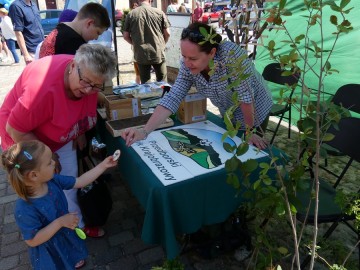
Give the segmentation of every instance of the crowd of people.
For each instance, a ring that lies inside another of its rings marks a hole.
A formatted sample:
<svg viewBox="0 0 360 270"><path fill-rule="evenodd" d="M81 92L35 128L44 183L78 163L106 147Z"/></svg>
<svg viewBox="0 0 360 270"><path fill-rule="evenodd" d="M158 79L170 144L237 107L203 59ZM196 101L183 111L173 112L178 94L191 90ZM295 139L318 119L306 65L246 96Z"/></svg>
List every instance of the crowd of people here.
<svg viewBox="0 0 360 270"><path fill-rule="evenodd" d="M8 10L4 8L0 9L2 36L5 45L17 65L20 60L15 47L16 41L27 66L9 91L0 108L1 162L8 174L10 183L19 197L15 211L15 219L30 250L31 263L35 269L71 269L84 267L87 251L84 243L77 238L74 229L81 228L89 237L102 237L105 233L101 227L90 227L85 224L77 200L77 189L89 184L108 168L116 166L117 162L110 156L92 170L78 177L77 150L83 150L87 143L85 134L96 125L97 94L104 90L104 83L115 76L118 63L114 53L108 47L92 42L109 29L111 22L106 9L100 4L91 2L83 5L79 11L64 10L55 29L44 39L38 8L31 0L15 0ZM234 75L227 81L221 80L229 73L227 66L248 53L233 42L222 42L222 36L217 34L210 40L202 34L201 27L209 33L215 30L210 26L199 22L203 11L198 1L193 11L193 23L183 29L179 43L182 57L177 78L169 94L165 95L142 130L130 128L121 134L127 146L145 138L169 116L176 111L193 84L198 92L212 101L222 114L233 105L231 97L234 91L239 94L239 106L234 112L234 120L240 122L244 128L265 131L272 103L271 96L263 79L249 59L243 61L244 69L248 77L230 91L226 89L242 74ZM125 21L123 35L124 40L131 44L134 52L134 65L138 69L139 82L149 82L151 69L155 71L157 81L167 81L165 46L170 37L170 24L166 13L151 6L151 0L140 0L133 5ZM251 135L250 142L262 150L268 145L259 132ZM177 0L172 0L166 12L188 12L186 5L178 5ZM210 62L215 62L216 69L210 74Z"/></svg>

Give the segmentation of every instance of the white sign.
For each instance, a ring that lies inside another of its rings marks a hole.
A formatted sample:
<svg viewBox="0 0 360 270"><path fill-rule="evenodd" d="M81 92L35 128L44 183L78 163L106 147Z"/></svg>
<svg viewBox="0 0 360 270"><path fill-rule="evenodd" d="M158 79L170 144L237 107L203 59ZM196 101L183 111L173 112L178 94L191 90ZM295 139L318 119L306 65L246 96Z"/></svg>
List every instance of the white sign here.
<svg viewBox="0 0 360 270"><path fill-rule="evenodd" d="M226 130L209 121L205 121L186 125L178 126L152 132L146 140L135 142L132 146L142 159L157 177L165 186L182 181L217 170L224 168L225 161L232 157L232 154L225 151L221 139ZM269 155L250 145L248 152L244 155L240 156L240 160L245 161L249 159L256 159ZM225 141L231 145L239 145L242 141L239 137L232 138L228 137Z"/></svg>

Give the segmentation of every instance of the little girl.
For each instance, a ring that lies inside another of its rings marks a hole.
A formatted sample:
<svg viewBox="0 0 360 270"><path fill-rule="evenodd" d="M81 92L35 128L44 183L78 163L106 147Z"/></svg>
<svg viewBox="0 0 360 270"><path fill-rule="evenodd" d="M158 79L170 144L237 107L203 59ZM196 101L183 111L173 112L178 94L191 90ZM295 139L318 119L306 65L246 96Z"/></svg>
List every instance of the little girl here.
<svg viewBox="0 0 360 270"><path fill-rule="evenodd" d="M81 188L91 183L98 177L108 168L116 166L117 162L112 156L108 157L96 167L77 178L54 174L55 163L52 159L52 152L46 145L39 141L23 141L12 146L1 155L2 163L7 172L10 183L20 198L16 201L15 214L16 222L20 229L25 242L30 246L29 250L31 262L34 269L72 269L82 267L85 263L84 259L88 256L85 244L76 234L74 230L77 227L78 221L77 213L69 213L68 208L67 201L62 189Z"/></svg>

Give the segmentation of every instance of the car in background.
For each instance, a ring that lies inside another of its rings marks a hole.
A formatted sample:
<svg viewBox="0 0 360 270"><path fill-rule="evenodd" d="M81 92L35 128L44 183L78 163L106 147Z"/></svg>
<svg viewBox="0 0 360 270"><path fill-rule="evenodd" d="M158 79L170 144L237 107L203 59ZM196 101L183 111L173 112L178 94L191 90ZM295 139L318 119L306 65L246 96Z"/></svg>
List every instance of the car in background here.
<svg viewBox="0 0 360 270"><path fill-rule="evenodd" d="M59 21L59 17L61 13L64 10L56 9L49 9L47 10L42 10L40 11L41 23L44 33L45 36L47 36L57 25Z"/></svg>
<svg viewBox="0 0 360 270"><path fill-rule="evenodd" d="M204 10L204 12L201 18L201 22L209 24L213 22L218 21L221 16L221 12L217 11L211 11L211 9L206 9L208 10Z"/></svg>
<svg viewBox="0 0 360 270"><path fill-rule="evenodd" d="M123 12L121 10L117 9L115 11L115 23L117 27L121 27L122 22Z"/></svg>

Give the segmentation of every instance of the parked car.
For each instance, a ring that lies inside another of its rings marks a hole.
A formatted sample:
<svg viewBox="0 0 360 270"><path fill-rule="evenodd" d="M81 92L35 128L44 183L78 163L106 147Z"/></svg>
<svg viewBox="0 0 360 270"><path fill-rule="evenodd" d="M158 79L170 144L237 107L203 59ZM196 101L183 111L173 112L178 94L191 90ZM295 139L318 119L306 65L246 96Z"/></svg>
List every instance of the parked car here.
<svg viewBox="0 0 360 270"><path fill-rule="evenodd" d="M201 21L204 23L209 23L209 24L215 21L218 21L221 15L221 12L217 11L213 11L209 10L204 12L201 18Z"/></svg>
<svg viewBox="0 0 360 270"><path fill-rule="evenodd" d="M40 11L41 23L44 33L45 36L49 34L57 25L59 20L59 17L61 13L63 10L57 9L49 9L47 10L42 10Z"/></svg>
<svg viewBox="0 0 360 270"><path fill-rule="evenodd" d="M123 12L121 10L117 9L115 11L115 23L117 27L121 27L122 20L123 14Z"/></svg>

